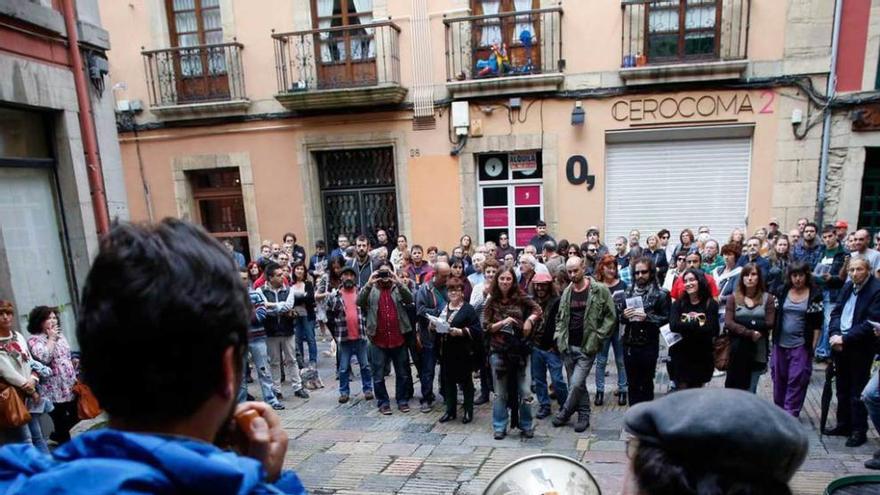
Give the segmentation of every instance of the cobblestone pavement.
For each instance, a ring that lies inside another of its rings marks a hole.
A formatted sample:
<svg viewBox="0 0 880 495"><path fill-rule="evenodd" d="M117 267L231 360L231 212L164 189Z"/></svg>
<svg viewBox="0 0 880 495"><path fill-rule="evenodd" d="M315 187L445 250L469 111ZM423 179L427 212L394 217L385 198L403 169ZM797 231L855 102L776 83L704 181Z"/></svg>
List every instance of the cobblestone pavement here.
<svg viewBox="0 0 880 495"><path fill-rule="evenodd" d="M411 402L412 410L404 415L395 408L392 416L379 415L375 401L364 401L356 365L351 387L352 399L348 404L337 404L337 383L333 369L335 360L321 353L319 369L326 388L313 391L309 400L294 398L285 384L285 410L279 411L291 440L285 466L297 471L311 494L478 494L501 468L522 456L544 452L563 454L584 462L601 486L603 494L620 494L626 465L625 434L622 430L622 418L626 408L616 404L616 370L612 356L608 366L610 374L606 380L606 406L593 408L590 428L583 434L576 434L571 427L553 428L548 419L537 420L534 439L521 439L516 430L503 440L493 440L491 425L491 403L476 407L474 421L466 426L459 421L438 424L443 409L438 403L431 413L419 413L417 399ZM846 448L843 438L818 436L819 400L824 379L822 367L816 366L801 421L809 431L810 447L808 458L791 484L795 494L821 494L830 481L843 475L868 472L862 465L878 446L876 432L869 433L869 443L859 448ZM663 365L658 367L657 394L668 393L668 379ZM760 395L771 401L770 377L768 373L761 378ZM710 386L723 386L723 378L716 378ZM393 394L392 375L387 381L389 391ZM319 342L319 351L326 351L329 345ZM592 373L589 380L591 393L595 390ZM259 395L259 389L251 384L251 393Z"/></svg>

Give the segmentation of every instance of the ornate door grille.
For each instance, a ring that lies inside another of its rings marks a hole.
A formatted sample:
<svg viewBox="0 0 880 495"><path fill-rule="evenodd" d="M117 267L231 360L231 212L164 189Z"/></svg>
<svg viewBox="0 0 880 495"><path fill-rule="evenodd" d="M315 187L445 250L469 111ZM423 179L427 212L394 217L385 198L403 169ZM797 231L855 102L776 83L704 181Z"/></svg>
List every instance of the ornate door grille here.
<svg viewBox="0 0 880 495"><path fill-rule="evenodd" d="M398 230L393 155L393 148L373 148L369 149L326 151L316 153L325 219L325 233L327 244L335 247L339 233L354 236L363 233L371 237L378 228L384 228L395 234Z"/></svg>

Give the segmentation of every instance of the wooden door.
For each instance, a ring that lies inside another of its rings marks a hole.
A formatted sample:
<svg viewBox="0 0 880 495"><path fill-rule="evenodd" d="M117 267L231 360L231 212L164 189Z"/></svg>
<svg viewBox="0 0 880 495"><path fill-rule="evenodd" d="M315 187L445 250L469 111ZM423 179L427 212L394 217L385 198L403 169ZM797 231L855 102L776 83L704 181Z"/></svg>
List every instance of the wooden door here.
<svg viewBox="0 0 880 495"><path fill-rule="evenodd" d="M319 89L327 89L360 86L371 86L377 84L376 52L377 48L375 28L363 28L358 26L373 23L372 0L312 0L313 29L320 30L331 29L327 31L320 31L313 36L317 74L317 82Z"/></svg>
<svg viewBox="0 0 880 495"><path fill-rule="evenodd" d="M171 52L171 56L178 103L187 103L229 99L230 95L225 48L219 45L223 43L223 36L219 0L166 0L171 46L182 49Z"/></svg>

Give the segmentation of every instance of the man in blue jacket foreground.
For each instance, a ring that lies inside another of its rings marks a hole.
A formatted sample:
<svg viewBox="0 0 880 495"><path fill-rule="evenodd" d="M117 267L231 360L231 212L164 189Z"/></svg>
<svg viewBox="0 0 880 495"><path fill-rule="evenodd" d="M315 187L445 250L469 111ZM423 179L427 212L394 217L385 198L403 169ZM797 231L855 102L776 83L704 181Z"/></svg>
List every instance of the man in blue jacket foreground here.
<svg viewBox="0 0 880 495"><path fill-rule="evenodd" d="M234 263L222 246L199 227L173 218L151 225L115 224L102 243L84 287L77 329L84 378L110 417L109 427L82 434L45 456L30 445L8 445L0 449L0 493L21 494L55 493L101 495L106 494L204 493L223 494L305 493L300 481L293 472L281 472L288 439L270 405L256 402L236 403L251 307L245 287L240 282ZM233 418L246 411L253 419L248 423L237 423Z"/></svg>

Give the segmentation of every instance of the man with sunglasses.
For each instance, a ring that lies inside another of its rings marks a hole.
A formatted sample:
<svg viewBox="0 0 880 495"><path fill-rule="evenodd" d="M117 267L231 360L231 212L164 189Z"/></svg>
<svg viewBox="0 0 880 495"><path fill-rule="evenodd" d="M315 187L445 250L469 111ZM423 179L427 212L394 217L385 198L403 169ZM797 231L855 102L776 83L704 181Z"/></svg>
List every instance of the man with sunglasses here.
<svg viewBox="0 0 880 495"><path fill-rule="evenodd" d="M597 253L597 259L609 253L609 248L601 242L600 237L600 232L597 226L591 226L586 233L586 237L585 241L588 243L595 244L598 250Z"/></svg>
<svg viewBox="0 0 880 495"><path fill-rule="evenodd" d="M511 254L516 259L516 251L514 247L510 245L509 240L509 234L505 232L499 235L498 242L495 252L495 258L500 262L502 262L507 254Z"/></svg>
<svg viewBox="0 0 880 495"><path fill-rule="evenodd" d="M635 261L633 272L634 284L625 291L627 308L623 310L620 320L624 326L623 345L624 360L629 386L629 405L654 400L654 380L659 352L660 327L668 323L670 310L670 297L668 292L657 285L656 278L656 270L652 260L646 256Z"/></svg>

